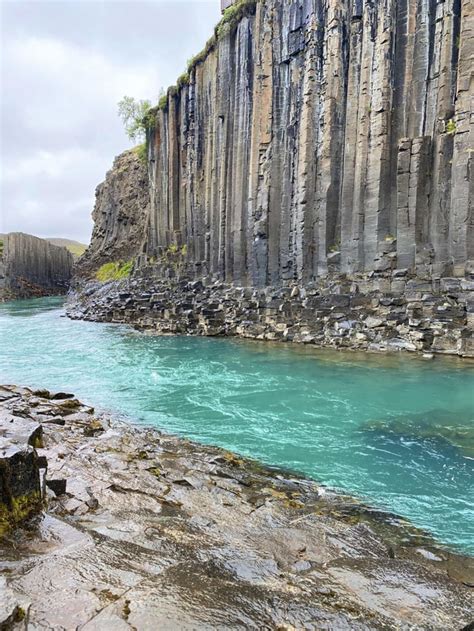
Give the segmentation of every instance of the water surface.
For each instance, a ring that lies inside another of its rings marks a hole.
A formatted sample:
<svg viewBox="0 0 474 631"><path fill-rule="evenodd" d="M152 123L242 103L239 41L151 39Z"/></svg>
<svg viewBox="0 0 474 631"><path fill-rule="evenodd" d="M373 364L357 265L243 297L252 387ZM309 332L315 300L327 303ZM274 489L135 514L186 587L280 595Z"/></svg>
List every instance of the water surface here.
<svg viewBox="0 0 474 631"><path fill-rule="evenodd" d="M124 414L129 418L207 443L218 445L274 465L289 467L412 520L416 524L431 531L441 542L474 554L474 496L473 492L474 448L474 362L439 357L430 362L406 355L385 356L319 351L305 347L278 345L230 339L149 336L125 326L70 321L63 316L61 299L53 298L0 304L0 381L70 391L90 404Z"/></svg>

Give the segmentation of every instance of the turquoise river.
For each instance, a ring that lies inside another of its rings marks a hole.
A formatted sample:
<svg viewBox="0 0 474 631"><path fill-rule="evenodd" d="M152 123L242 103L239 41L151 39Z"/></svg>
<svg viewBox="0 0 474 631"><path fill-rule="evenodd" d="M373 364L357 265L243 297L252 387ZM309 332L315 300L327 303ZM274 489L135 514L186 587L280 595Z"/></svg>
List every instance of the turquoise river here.
<svg viewBox="0 0 474 631"><path fill-rule="evenodd" d="M110 410L137 422L229 449L274 465L292 469L404 517L432 532L439 541L474 555L474 362L445 358L429 361L404 354L388 356L320 351L314 349L230 339L149 336L125 326L72 321L64 316L61 299L52 298L0 304L0 382L70 391L97 408Z"/></svg>

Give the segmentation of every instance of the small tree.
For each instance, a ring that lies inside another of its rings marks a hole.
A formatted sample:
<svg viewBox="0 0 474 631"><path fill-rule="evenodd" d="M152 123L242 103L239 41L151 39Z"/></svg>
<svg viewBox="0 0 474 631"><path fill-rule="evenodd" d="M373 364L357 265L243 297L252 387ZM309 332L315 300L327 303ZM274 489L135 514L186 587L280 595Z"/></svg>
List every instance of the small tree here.
<svg viewBox="0 0 474 631"><path fill-rule="evenodd" d="M151 102L147 100L137 100L129 96L124 96L122 100L118 103L118 113L123 122L127 134L130 140L134 142L144 142L146 131L146 116L151 108Z"/></svg>

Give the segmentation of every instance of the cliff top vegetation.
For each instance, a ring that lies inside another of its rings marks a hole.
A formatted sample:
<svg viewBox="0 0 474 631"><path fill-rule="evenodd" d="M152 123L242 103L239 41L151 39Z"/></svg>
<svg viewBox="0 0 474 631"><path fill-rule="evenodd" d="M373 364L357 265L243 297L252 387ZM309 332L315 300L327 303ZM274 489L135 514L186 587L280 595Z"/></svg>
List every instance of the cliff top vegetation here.
<svg viewBox="0 0 474 631"><path fill-rule="evenodd" d="M225 10L221 19L215 27L213 34L206 43L203 49L188 61L186 70L178 79L176 85L169 87L166 93L161 96L157 106L149 111L155 113L159 110L166 110L168 106L168 100L177 94L180 88L189 84L191 75L197 66L205 61L208 55L215 49L217 44L224 36L234 32L237 28L241 20L246 16L255 14L256 6L258 2L264 0L240 0Z"/></svg>
<svg viewBox="0 0 474 631"><path fill-rule="evenodd" d="M146 133L146 121L147 115L152 106L150 100L138 100L130 96L124 96L118 104L118 113L124 125L125 130L130 140L135 141L144 141Z"/></svg>
<svg viewBox="0 0 474 631"><path fill-rule="evenodd" d="M257 2L262 0L240 0L225 10L221 19L215 27L213 34L204 47L197 55L188 60L186 71L178 79L176 85L170 86L167 91L160 94L157 105L152 107L150 100L139 100L126 95L118 104L118 113L123 122L127 134L131 141L144 142L148 130L154 127L158 110L165 111L168 107L169 99L174 97L183 86L189 84L191 75L197 66L205 61L207 57L215 48L220 39L226 35L235 31L243 17L255 14ZM136 149L140 158L146 160L146 148L144 144L140 144Z"/></svg>

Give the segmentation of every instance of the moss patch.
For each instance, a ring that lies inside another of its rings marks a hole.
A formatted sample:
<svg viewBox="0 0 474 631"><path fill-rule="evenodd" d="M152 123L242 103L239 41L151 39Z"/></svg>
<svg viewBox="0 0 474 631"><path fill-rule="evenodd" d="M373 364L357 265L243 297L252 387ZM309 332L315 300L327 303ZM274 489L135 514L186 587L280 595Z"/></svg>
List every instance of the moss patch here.
<svg viewBox="0 0 474 631"><path fill-rule="evenodd" d="M6 535L13 528L20 523L30 517L41 509L42 505L41 497L39 492L34 492L28 495L19 496L12 499L10 508L4 504L0 504L0 538Z"/></svg>
<svg viewBox="0 0 474 631"><path fill-rule="evenodd" d="M31 446L32 446L36 449L40 449L44 448L43 438L42 437L42 433L38 433L33 436L30 442Z"/></svg>
<svg viewBox="0 0 474 631"><path fill-rule="evenodd" d="M147 469L147 471L154 476L158 478L161 477L162 473L162 472L159 467L154 467Z"/></svg>
<svg viewBox="0 0 474 631"><path fill-rule="evenodd" d="M124 604L123 609L123 614L126 619L127 619L131 612L130 606L131 602L131 601L127 599Z"/></svg>
<svg viewBox="0 0 474 631"><path fill-rule="evenodd" d="M215 31L217 39L235 30L242 19L247 16L255 14L255 9L257 4L257 0L240 0L226 9L221 20L216 27Z"/></svg>
<svg viewBox="0 0 474 631"><path fill-rule="evenodd" d="M457 129L455 120L452 118L446 122L445 130L448 135L453 135L455 134Z"/></svg>
<svg viewBox="0 0 474 631"><path fill-rule="evenodd" d="M123 261L106 263L99 268L96 273L96 279L101 282L105 282L124 279L130 277L133 267L133 260L124 262Z"/></svg>

